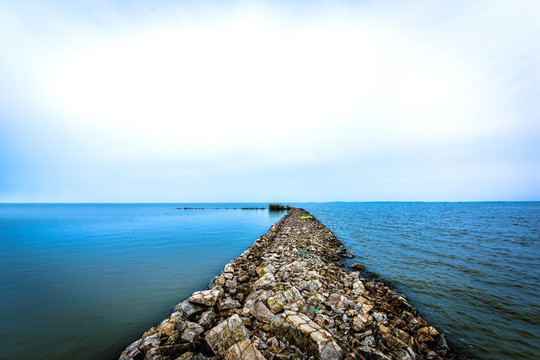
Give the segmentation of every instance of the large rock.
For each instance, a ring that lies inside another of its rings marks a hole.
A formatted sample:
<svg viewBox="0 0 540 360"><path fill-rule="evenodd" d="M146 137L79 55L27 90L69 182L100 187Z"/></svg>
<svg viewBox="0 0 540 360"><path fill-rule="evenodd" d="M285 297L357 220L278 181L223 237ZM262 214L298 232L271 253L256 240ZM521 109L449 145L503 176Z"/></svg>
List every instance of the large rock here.
<svg viewBox="0 0 540 360"><path fill-rule="evenodd" d="M228 310L231 309L235 309L241 307L241 306L240 302L234 299L226 298L220 302L218 306L220 311Z"/></svg>
<svg viewBox="0 0 540 360"><path fill-rule="evenodd" d="M263 303L259 301L255 305L251 310L250 313L256 318L260 321L266 323L270 323L274 317L275 316Z"/></svg>
<svg viewBox="0 0 540 360"><path fill-rule="evenodd" d="M221 293L219 290L205 290L203 291L199 291L192 294L189 299L189 302L193 303L200 304L210 307L210 306L214 306L218 300Z"/></svg>
<svg viewBox="0 0 540 360"><path fill-rule="evenodd" d="M264 356L260 352L251 342L250 340L244 340L237 343L230 347L225 354L224 359L227 360L266 360Z"/></svg>
<svg viewBox="0 0 540 360"><path fill-rule="evenodd" d="M272 320L271 327L278 337L293 344L303 351L314 356L318 359L333 360L337 360L342 358L342 350L330 333L319 326L304 314L287 311L278 315Z"/></svg>
<svg viewBox="0 0 540 360"><path fill-rule="evenodd" d="M285 305L293 303L299 301L303 299L301 294L297 288L294 286L286 290L278 292L276 295L272 296L267 300L268 306L273 313L275 314L283 310Z"/></svg>
<svg viewBox="0 0 540 360"><path fill-rule="evenodd" d="M209 309L209 310L201 314L198 324L202 326L203 328L208 329L212 326L214 319L216 318L216 314L211 310L213 309Z"/></svg>
<svg viewBox="0 0 540 360"><path fill-rule="evenodd" d="M211 350L216 354L224 353L227 350L233 345L241 341L249 339L249 336L246 328L244 327L242 319L236 314L222 322L210 330L206 336L206 341Z"/></svg>
<svg viewBox="0 0 540 360"><path fill-rule="evenodd" d="M140 346L143 340L144 339L139 339L128 346L121 355L119 360L124 360L141 359L145 356L144 355L139 349L139 345Z"/></svg>
<svg viewBox="0 0 540 360"><path fill-rule="evenodd" d="M169 336L174 332L179 321L179 318L170 316L170 318L163 320L160 324L156 326L156 330L164 335L168 337Z"/></svg>
<svg viewBox="0 0 540 360"><path fill-rule="evenodd" d="M198 304L192 303L188 300L185 300L176 305L174 309L176 313L173 313L174 316L178 316L179 317L183 320L187 320L193 315L202 312L206 310L206 306Z"/></svg>
<svg viewBox="0 0 540 360"><path fill-rule="evenodd" d="M343 310L350 306L354 305L351 301L341 294L334 293L329 296L329 297L326 303L326 304L334 309L338 308Z"/></svg>
<svg viewBox="0 0 540 360"><path fill-rule="evenodd" d="M257 280L254 284L255 288L263 288L271 286L275 283L276 280L274 275L270 272L269 272L267 273L266 273Z"/></svg>
<svg viewBox="0 0 540 360"><path fill-rule="evenodd" d="M196 323L190 322L186 322L182 332L181 339L182 341L191 343L195 342L205 329L200 325Z"/></svg>

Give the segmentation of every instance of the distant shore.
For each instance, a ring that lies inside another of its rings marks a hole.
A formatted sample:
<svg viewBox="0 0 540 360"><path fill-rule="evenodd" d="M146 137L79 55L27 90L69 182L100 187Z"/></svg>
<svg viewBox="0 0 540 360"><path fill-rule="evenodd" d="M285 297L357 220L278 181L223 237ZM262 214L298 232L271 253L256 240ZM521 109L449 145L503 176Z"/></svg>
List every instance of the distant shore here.
<svg viewBox="0 0 540 360"><path fill-rule="evenodd" d="M143 334L141 338L129 345L120 356L120 360L143 359L301 359L305 358L326 359L467 359L467 357L446 340L444 334L428 324L418 312L403 296L380 281L363 279L359 272L347 270L341 261L343 257L353 256L333 234L309 213L295 207L250 246L244 253L227 264L222 272L212 280L209 289L196 292L176 306L169 317Z"/></svg>

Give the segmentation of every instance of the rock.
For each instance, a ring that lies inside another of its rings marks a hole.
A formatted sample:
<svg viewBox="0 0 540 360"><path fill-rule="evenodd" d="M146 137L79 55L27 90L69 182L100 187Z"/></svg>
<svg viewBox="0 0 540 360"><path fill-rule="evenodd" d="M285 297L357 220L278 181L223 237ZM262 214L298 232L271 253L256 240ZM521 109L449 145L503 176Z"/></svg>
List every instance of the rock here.
<svg viewBox="0 0 540 360"><path fill-rule="evenodd" d="M372 320L370 315L359 314L353 318L352 327L353 330L358 332L363 331L366 327L366 326L370 324Z"/></svg>
<svg viewBox="0 0 540 360"><path fill-rule="evenodd" d="M199 335L203 333L204 329L202 326L196 323L191 322L187 322L185 328L184 326L183 332L181 336L181 340L185 342L191 343L195 342Z"/></svg>
<svg viewBox="0 0 540 360"><path fill-rule="evenodd" d="M189 299L189 302L193 303L200 304L210 307L215 305L220 295L221 294L219 290L212 290L214 289L210 290L199 291L192 294Z"/></svg>
<svg viewBox="0 0 540 360"><path fill-rule="evenodd" d="M302 300L302 295L296 287L292 287L288 289L279 292L275 295L270 297L267 301L269 309L275 314L284 309L284 305Z"/></svg>
<svg viewBox="0 0 540 360"><path fill-rule="evenodd" d="M376 341L374 337L375 336L370 335L366 337L360 342L361 345L373 348L376 347Z"/></svg>
<svg viewBox="0 0 540 360"><path fill-rule="evenodd" d="M151 335L143 339L139 347L140 351L146 352L152 348L157 347L160 345L160 334L156 333L157 334Z"/></svg>
<svg viewBox="0 0 540 360"><path fill-rule="evenodd" d="M331 307L334 308L344 309L348 307L353 305L350 300L349 300L344 296L340 294L332 293L329 297L326 302L326 305Z"/></svg>
<svg viewBox="0 0 540 360"><path fill-rule="evenodd" d="M427 327L422 327L416 330L415 334L415 338L420 342L430 342L434 341L434 340L430 333L429 328L429 327L425 326Z"/></svg>
<svg viewBox="0 0 540 360"><path fill-rule="evenodd" d="M373 312L373 314L372 315L375 320L384 325L386 325L388 324L388 320L386 315L382 313L378 312Z"/></svg>
<svg viewBox="0 0 540 360"><path fill-rule="evenodd" d="M220 300L219 307L218 305L220 311L222 311L232 309L240 308L241 306L240 302L236 300L228 298L226 298L221 301Z"/></svg>
<svg viewBox="0 0 540 360"><path fill-rule="evenodd" d="M278 337L293 344L303 351L308 353L320 359L336 360L342 358L342 350L334 339L331 334L309 319L306 315L302 314L287 311L276 316L271 323L271 327Z"/></svg>
<svg viewBox="0 0 540 360"><path fill-rule="evenodd" d="M394 329L394 333L397 338L405 342L409 341L410 337L410 336L407 332L400 329Z"/></svg>
<svg viewBox="0 0 540 360"><path fill-rule="evenodd" d="M208 329L212 326L213 322L216 317L216 314L210 309L202 314L198 322L198 324L202 326L203 328Z"/></svg>
<svg viewBox="0 0 540 360"><path fill-rule="evenodd" d="M356 281L353 285L353 292L358 295L364 295L365 291L365 287L362 281Z"/></svg>
<svg viewBox="0 0 540 360"><path fill-rule="evenodd" d="M360 263L358 262L354 262L349 266L353 269L358 270L364 270L364 266Z"/></svg>
<svg viewBox="0 0 540 360"><path fill-rule="evenodd" d="M354 258L355 255L354 252L351 251L344 248L342 248L342 249L338 251L338 255L345 258Z"/></svg>
<svg viewBox="0 0 540 360"><path fill-rule="evenodd" d="M438 340L435 350L440 354L445 357L450 350L450 348L446 339L446 337L444 333L441 333Z"/></svg>
<svg viewBox="0 0 540 360"><path fill-rule="evenodd" d="M270 272L266 273L255 282L255 288L260 289L258 288L263 288L268 287L274 284L276 280L274 275Z"/></svg>
<svg viewBox="0 0 540 360"><path fill-rule="evenodd" d="M265 264L256 268L256 271L260 278L261 277L268 273L274 273L275 271L275 267L272 265Z"/></svg>
<svg viewBox="0 0 540 360"><path fill-rule="evenodd" d="M162 346L150 349L146 354L145 359L151 360L164 359L174 359L179 356L183 353L188 349L189 349L190 345L186 344L175 344L171 345Z"/></svg>
<svg viewBox="0 0 540 360"><path fill-rule="evenodd" d="M369 347L364 346L359 348L359 352L364 356L366 360L391 360L391 358L385 355L379 351L375 349L373 349Z"/></svg>
<svg viewBox="0 0 540 360"><path fill-rule="evenodd" d="M190 351L188 351L183 354L175 359L176 360L191 360L194 354Z"/></svg>
<svg viewBox="0 0 540 360"><path fill-rule="evenodd" d="M240 317L235 314L211 329L206 336L205 340L212 351L216 354L223 353L231 346L241 341L249 339L248 333Z"/></svg>
<svg viewBox="0 0 540 360"><path fill-rule="evenodd" d="M169 336L174 332L179 321L180 320L176 317L172 317L163 321L157 326L156 325L156 330L163 334L161 335Z"/></svg>
<svg viewBox="0 0 540 360"><path fill-rule="evenodd" d="M274 317L275 315L265 306L263 302L259 301L255 305L250 312L252 315L260 321L266 323L270 323Z"/></svg>
<svg viewBox="0 0 540 360"><path fill-rule="evenodd" d="M139 350L139 346L141 345L143 339L139 339L128 346L125 351L121 354L120 359L121 360L141 359L144 358L144 354Z"/></svg>
<svg viewBox="0 0 540 360"><path fill-rule="evenodd" d="M186 300L181 302L175 306L174 310L179 313L182 320L187 320L193 315L201 312L205 310L206 310L206 306L205 306L198 304L192 303L188 300Z"/></svg>
<svg viewBox="0 0 540 360"><path fill-rule="evenodd" d="M224 359L227 360L266 360L259 350L255 347L253 345L250 340L244 340L233 345L229 348L225 354Z"/></svg>
<svg viewBox="0 0 540 360"><path fill-rule="evenodd" d="M401 360L413 360L413 359L407 351L402 349L400 349L392 352L396 359Z"/></svg>
<svg viewBox="0 0 540 360"><path fill-rule="evenodd" d="M359 313L366 314L372 311L373 307L373 305L369 300L362 296L359 296L357 300L357 307L355 307Z"/></svg>

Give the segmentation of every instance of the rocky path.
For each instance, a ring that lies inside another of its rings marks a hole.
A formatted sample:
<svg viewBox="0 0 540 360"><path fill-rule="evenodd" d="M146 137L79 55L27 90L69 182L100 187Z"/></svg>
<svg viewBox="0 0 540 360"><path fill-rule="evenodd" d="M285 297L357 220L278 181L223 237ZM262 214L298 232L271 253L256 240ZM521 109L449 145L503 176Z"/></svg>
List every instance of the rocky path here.
<svg viewBox="0 0 540 360"><path fill-rule="evenodd" d="M312 216L301 209L292 209L243 253L226 265L221 274L213 279L208 290L198 291L177 305L169 317L145 333L121 354L120 360L143 359L167 360L224 359L399 359L405 360L440 359L467 359L451 346L440 332L426 322L401 294L390 289L382 282L364 280L359 273L347 271L340 262L340 258L349 254L332 233Z"/></svg>

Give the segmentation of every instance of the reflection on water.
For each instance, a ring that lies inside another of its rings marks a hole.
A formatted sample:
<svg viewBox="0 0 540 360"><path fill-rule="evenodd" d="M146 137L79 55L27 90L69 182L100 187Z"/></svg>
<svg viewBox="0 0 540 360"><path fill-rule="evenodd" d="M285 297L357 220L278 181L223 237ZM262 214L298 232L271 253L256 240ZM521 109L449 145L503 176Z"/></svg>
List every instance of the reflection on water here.
<svg viewBox="0 0 540 360"><path fill-rule="evenodd" d="M263 210L176 210L175 204L65 205L11 205L1 204L0 209L0 313L0 359L116 359L125 346L138 337L148 328L167 315L174 305L194 291L205 287L229 260L237 256L283 214L273 215Z"/></svg>

